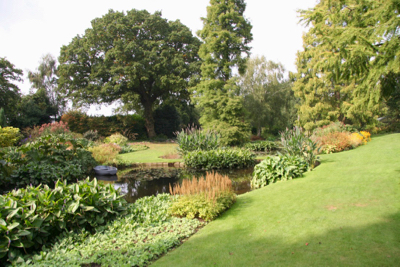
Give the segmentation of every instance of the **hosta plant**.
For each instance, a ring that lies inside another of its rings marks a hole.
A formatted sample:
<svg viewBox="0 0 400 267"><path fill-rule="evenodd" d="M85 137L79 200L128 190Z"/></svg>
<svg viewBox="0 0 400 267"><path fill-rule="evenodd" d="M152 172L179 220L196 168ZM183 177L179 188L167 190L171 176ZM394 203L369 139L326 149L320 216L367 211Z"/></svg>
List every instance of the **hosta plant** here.
<svg viewBox="0 0 400 267"><path fill-rule="evenodd" d="M2 262L12 262L17 263L28 253L39 250L44 245L49 246L59 234L80 229L85 229L89 231L101 225L114 218L119 214L126 212L126 202L119 193L112 185L102 185L97 183L95 178L92 182L88 179L69 185L65 182L57 181L53 190L47 186L29 187L22 189L14 190L4 195L0 195L0 257Z"/></svg>
<svg viewBox="0 0 400 267"><path fill-rule="evenodd" d="M302 176L304 172L308 171L308 163L303 157L286 155L281 155L274 157L269 157L258 164L254 168L253 177L251 183L252 188L260 188L279 181L284 181L293 179Z"/></svg>

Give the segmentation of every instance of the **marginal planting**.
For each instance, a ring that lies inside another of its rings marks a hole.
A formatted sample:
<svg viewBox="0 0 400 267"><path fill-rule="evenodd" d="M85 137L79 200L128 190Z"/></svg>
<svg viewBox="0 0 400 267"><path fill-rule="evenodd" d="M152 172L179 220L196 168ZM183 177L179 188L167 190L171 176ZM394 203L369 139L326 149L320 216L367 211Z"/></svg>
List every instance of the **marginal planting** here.
<svg viewBox="0 0 400 267"><path fill-rule="evenodd" d="M221 149L205 151L199 150L186 153L183 158L186 167L190 168L207 170L218 169L225 169L244 168L249 167L254 165L255 161L255 155L252 151L245 149L234 149L230 148L228 149Z"/></svg>
<svg viewBox="0 0 400 267"><path fill-rule="evenodd" d="M48 186L28 187L24 189L14 190L4 195L0 195L0 257L3 262L13 262L14 264L22 262L25 256L39 250L44 246L49 246L54 242L54 238L62 233L83 229L90 231L99 226L113 219L118 214L124 213L126 209L125 205L126 201L118 193L112 185L102 185L97 183L95 178L92 182L87 179L68 186L66 182L57 181L54 189L50 189Z"/></svg>
<svg viewBox="0 0 400 267"><path fill-rule="evenodd" d="M274 151L278 149L278 146L276 142L272 141L256 141L252 142L246 143L244 147L250 150L257 152L270 152Z"/></svg>
<svg viewBox="0 0 400 267"><path fill-rule="evenodd" d="M156 259L169 250L174 247L180 245L182 240L193 234L202 223L197 220L192 220L185 218L177 218L169 216L167 211L173 201L169 194L161 194L157 196L145 197L138 200L133 204L128 204L126 214L119 216L114 220L107 223L105 226L97 227L93 235L84 229L76 233L69 233L62 238L51 248L46 248L26 262L32 262L37 266L146 266L152 261Z"/></svg>
<svg viewBox="0 0 400 267"><path fill-rule="evenodd" d="M279 181L284 181L293 179L302 176L304 172L308 171L308 165L305 159L301 157L297 156L284 155L284 156L281 155L276 157L269 157L261 162L255 166L251 183L252 188L260 188Z"/></svg>
<svg viewBox="0 0 400 267"><path fill-rule="evenodd" d="M312 140L317 143L318 151L326 154L338 152L355 148L366 143L371 140L370 133L365 131L357 132L351 127L338 122L332 123L323 127L315 129L311 137Z"/></svg>
<svg viewBox="0 0 400 267"><path fill-rule="evenodd" d="M178 151L181 155L185 155L189 152L197 150L204 150L206 151L216 149L220 146L220 136L217 132L211 131L206 131L196 127L192 126L182 130L181 132L176 132L176 140L179 146Z"/></svg>
<svg viewBox="0 0 400 267"><path fill-rule="evenodd" d="M96 163L90 152L86 150L86 145L88 143L83 140L61 135L47 135L38 138L34 141L28 143L17 148L10 149L2 156L8 170L8 174L5 172L0 173L0 185L7 188L20 188L29 185L36 186L40 184L46 184L52 187L57 180L61 179L65 181L75 181L83 179L87 177Z"/></svg>
<svg viewBox="0 0 400 267"><path fill-rule="evenodd" d="M211 221L228 208L235 202L236 196L232 188L232 182L228 177L215 173L207 173L205 178L196 179L194 176L192 180L183 180L181 185L177 184L172 187L170 185L170 191L171 195L179 195L179 197L172 205L169 210L169 213L174 216L192 218L200 218L206 221Z"/></svg>

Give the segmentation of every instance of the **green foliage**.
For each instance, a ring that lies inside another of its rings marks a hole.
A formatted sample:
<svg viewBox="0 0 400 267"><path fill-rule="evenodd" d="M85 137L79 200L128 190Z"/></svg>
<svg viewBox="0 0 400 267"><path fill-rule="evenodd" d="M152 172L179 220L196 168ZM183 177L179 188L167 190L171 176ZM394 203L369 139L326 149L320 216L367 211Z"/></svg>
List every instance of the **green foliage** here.
<svg viewBox="0 0 400 267"><path fill-rule="evenodd" d="M112 185L104 185L98 184L95 178L92 182L87 179L74 184L69 185L65 182L57 181L54 189L50 189L48 186L28 187L24 189L14 190L5 195L0 195L0 205L1 209L0 218L0 258L6 258L5 261L17 263L21 261L24 253L36 251L44 245L49 245L57 235L66 232L82 229L89 231L99 226L116 217L119 214L126 212L125 201L118 193Z"/></svg>
<svg viewBox="0 0 400 267"><path fill-rule="evenodd" d="M117 162L117 157L121 150L121 148L119 145L112 143L105 143L107 144L102 144L95 146L89 148L89 150L92 154L96 162L102 165L115 165Z"/></svg>
<svg viewBox="0 0 400 267"><path fill-rule="evenodd" d="M181 184L175 184L172 189L170 184L170 193L174 195L179 195L179 197L171 206L168 211L172 215L180 217L195 218L200 218L206 221L210 221L217 217L221 213L230 207L236 200L236 195L232 188L232 182L228 176L222 176L221 174L215 173L207 173L204 178L197 179L194 177L190 180L187 179L183 180Z"/></svg>
<svg viewBox="0 0 400 267"><path fill-rule="evenodd" d="M0 126L0 148L5 147L12 146L21 139L21 135L18 128L10 127L4 127Z"/></svg>
<svg viewBox="0 0 400 267"><path fill-rule="evenodd" d="M107 117L105 116L89 116L82 112L77 110L73 110L64 114L61 119L62 121L67 123L71 131L74 132L83 134L89 130L97 131L99 136L109 136L114 133L117 132L121 133L125 136L130 140L135 140L138 134L138 138L147 138L146 130L144 126L145 122L142 117L136 114L126 115L116 115Z"/></svg>
<svg viewBox="0 0 400 267"><path fill-rule="evenodd" d="M176 135L176 140L179 146L178 149L179 152L182 156L188 152L196 150L210 150L217 149L220 145L220 134L214 131L208 130L203 130L194 126L192 126L175 133Z"/></svg>
<svg viewBox="0 0 400 267"><path fill-rule="evenodd" d="M192 76L198 72L198 50L200 42L185 25L178 20L174 21L169 21L161 17L161 12L150 13L145 10L140 11L133 9L126 12L119 12L111 10L102 17L92 20L90 28L86 30L84 35L74 37L70 44L61 48L60 57L60 65L58 69L60 92L76 104L111 103L120 99L125 105L126 109L141 112L145 118L145 124L149 138L155 137L153 110L157 104L173 95L178 98L182 95L187 96L186 89L189 85Z"/></svg>
<svg viewBox="0 0 400 267"><path fill-rule="evenodd" d="M15 106L15 110L17 114L11 118L9 125L22 129L27 127L31 127L48 123L52 122L51 116L55 114L56 107L53 106L51 102L44 89L39 89L33 94L26 95L21 98L19 102Z"/></svg>
<svg viewBox="0 0 400 267"><path fill-rule="evenodd" d="M126 215L120 216L105 226L96 228L96 234L90 235L87 231L83 230L79 233L70 233L60 240L51 248L47 248L31 258L32 262L37 265L46 266L84 266L91 265L114 266L146 266L152 261L158 258L172 248L181 244L181 241L193 234L202 223L197 220L181 219L172 217L168 215L167 211L172 202L171 197L166 194L161 194L157 196L144 197L129 205L127 211Z"/></svg>
<svg viewBox="0 0 400 267"><path fill-rule="evenodd" d="M226 194L219 197L214 201L208 200L204 194L198 194L196 195L185 195L181 196L177 199L169 209L169 213L174 216L181 217L185 217L191 219L196 218L200 218L206 221L210 221L214 219L224 211L227 209L235 202L236 198L234 194Z"/></svg>
<svg viewBox="0 0 400 267"><path fill-rule="evenodd" d="M297 117L295 106L296 102L291 88L291 84L287 78L284 78L285 74L285 70L282 64L267 60L264 56L260 57L257 56L248 60L246 71L239 79L239 83L241 94L244 98L244 105L246 113L246 118L257 131L257 135L261 137L262 131L267 133L276 135L287 127L292 127L294 122Z"/></svg>
<svg viewBox="0 0 400 267"><path fill-rule="evenodd" d="M112 143L116 144L120 146L123 146L127 144L128 138L119 133L116 133L110 136L105 138L104 142L107 143Z"/></svg>
<svg viewBox="0 0 400 267"><path fill-rule="evenodd" d="M199 55L203 60L201 68L202 77L200 82L193 90L197 104L201 111L201 115L200 122L204 129L217 129L221 135L221 140L224 145L239 145L246 141L249 135L249 126L244 120L244 112L242 99L239 95L239 89L236 84L236 79L232 75L232 68L238 68L239 73L243 73L246 67L244 54L249 54L250 48L248 45L252 40L251 25L243 16L246 6L244 0L231 0L225 1L211 0L210 4L207 8L207 17L203 19L203 29L197 33L204 41L199 50Z"/></svg>
<svg viewBox="0 0 400 267"><path fill-rule="evenodd" d="M269 157L258 164L254 168L253 177L251 183L252 188L260 188L272 183L279 181L284 181L293 179L302 176L304 172L308 171L308 163L303 157L294 155L293 156L287 155L282 155L274 157Z"/></svg>
<svg viewBox="0 0 400 267"><path fill-rule="evenodd" d="M173 138L174 137L174 133L179 130L179 127L181 123L180 115L174 105L163 104L155 110L154 115L155 126L155 130L157 135L163 134L169 138Z"/></svg>
<svg viewBox="0 0 400 267"><path fill-rule="evenodd" d="M10 151L3 156L3 159L13 166L14 170L10 176L1 177L0 184L12 188L16 187L20 188L30 184L35 186L41 184L53 186L56 181L60 179L67 181L74 181L82 179L89 175L93 167L96 163L90 152L86 150L84 146L85 142L81 140L66 136L46 135L19 147L14 151Z"/></svg>
<svg viewBox="0 0 400 267"><path fill-rule="evenodd" d="M184 155L183 160L186 167L190 168L207 170L216 169L224 169L243 168L248 167L254 165L255 161L255 154L249 150L245 149L218 149L205 151L199 150L189 152Z"/></svg>
<svg viewBox="0 0 400 267"><path fill-rule="evenodd" d="M23 71L21 69L17 69L14 65L5 58L0 56L0 108L4 108L5 116L8 119L15 116L15 111L17 102L21 99L20 90L13 82L22 82ZM4 127L6 125L0 125L0 126Z"/></svg>
<svg viewBox="0 0 400 267"><path fill-rule="evenodd" d="M34 71L28 71L28 78L34 89L39 90L43 90L46 94L48 98L53 109L54 114L50 114L56 119L60 117L65 109L66 101L56 92L57 86L57 59L50 54L47 54L42 57L38 68Z"/></svg>
<svg viewBox="0 0 400 267"><path fill-rule="evenodd" d="M385 94L394 90L400 67L398 56L400 49L397 13L399 9L397 1L366 1L345 0L341 1L319 1L314 8L300 12L303 22L311 28L303 37L303 44L304 50L298 54L297 65L297 72L293 89L295 93L302 101L299 111L300 122L306 130L311 130L337 120L362 127L376 124L376 119L385 114Z"/></svg>
<svg viewBox="0 0 400 267"><path fill-rule="evenodd" d="M263 152L270 152L278 149L278 146L276 142L272 141L254 141L256 142L252 142L246 143L244 147L252 151Z"/></svg>
<svg viewBox="0 0 400 267"><path fill-rule="evenodd" d="M308 164L309 168L313 169L315 164L316 158L315 151L317 147L316 143L304 134L303 130L299 127L294 127L293 130L286 129L286 131L281 132L281 141L283 148L284 152L290 156L296 156L304 158Z"/></svg>
<svg viewBox="0 0 400 267"><path fill-rule="evenodd" d="M0 108L0 127L6 127L7 125L7 119L5 115L4 108Z"/></svg>
<svg viewBox="0 0 400 267"><path fill-rule="evenodd" d="M86 131L83 135L84 138L89 140L91 141L95 141L99 139L99 135L97 130L90 130Z"/></svg>

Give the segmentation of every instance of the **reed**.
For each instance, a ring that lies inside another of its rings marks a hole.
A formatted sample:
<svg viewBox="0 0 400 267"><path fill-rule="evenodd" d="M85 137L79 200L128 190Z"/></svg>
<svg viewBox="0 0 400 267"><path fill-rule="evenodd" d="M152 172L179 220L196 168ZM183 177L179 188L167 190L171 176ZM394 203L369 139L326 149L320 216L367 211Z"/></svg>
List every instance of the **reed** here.
<svg viewBox="0 0 400 267"><path fill-rule="evenodd" d="M192 180L183 180L181 184L176 184L172 187L170 183L169 187L170 193L172 195L205 195L206 199L210 201L216 201L218 198L227 193L233 193L232 184L231 180L226 176L213 172L207 172L205 178L196 179L194 176Z"/></svg>

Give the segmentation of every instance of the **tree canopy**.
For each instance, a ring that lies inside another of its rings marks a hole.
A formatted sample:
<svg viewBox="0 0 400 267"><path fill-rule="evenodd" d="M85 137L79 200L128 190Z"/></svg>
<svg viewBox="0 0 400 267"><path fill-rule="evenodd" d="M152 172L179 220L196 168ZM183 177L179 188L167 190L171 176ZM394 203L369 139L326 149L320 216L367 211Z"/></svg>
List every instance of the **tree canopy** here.
<svg viewBox="0 0 400 267"><path fill-rule="evenodd" d="M242 143L248 137L249 129L248 124L244 122L244 115L243 104L239 94L239 89L236 83L236 78L232 74L234 68L238 69L239 73L243 73L246 66L246 60L249 54L250 48L248 44L252 41L251 26L250 22L244 18L244 12L247 4L242 0L211 0L210 4L207 8L207 17L202 19L204 28L197 33L202 38L204 42L200 47L199 54L203 61L201 68L201 72L202 76L201 81L194 89L194 95L201 112L200 122L204 128L211 128L219 130L225 143L232 144Z"/></svg>
<svg viewBox="0 0 400 267"><path fill-rule="evenodd" d="M18 82L22 81L23 70L17 69L14 65L5 58L0 58L0 108L4 108L5 116L9 119L12 115L12 111L21 97L19 87L12 82Z"/></svg>
<svg viewBox="0 0 400 267"><path fill-rule="evenodd" d="M385 96L390 96L395 87L382 85L395 83L400 71L400 47L399 14L400 2L391 0L387 1L379 0L321 0L313 9L299 11L303 22L310 27L309 32L303 36L303 51L298 54L297 61L298 73L295 78L294 88L295 94L303 100L299 109L300 123L309 130L336 120L363 126L374 123L375 119L385 112L384 104Z"/></svg>
<svg viewBox="0 0 400 267"><path fill-rule="evenodd" d="M28 71L28 78L32 85L32 88L38 90L44 90L53 108L55 114L53 114L54 118L61 117L62 114L65 108L65 102L56 91L57 87L57 60L52 55L48 54L43 56L40 63L38 68L34 71Z"/></svg>
<svg viewBox="0 0 400 267"><path fill-rule="evenodd" d="M239 84L241 93L244 99L244 107L246 111L246 118L257 131L259 137L263 128L271 134L277 134L284 129L293 125L295 118L295 101L289 80L285 76L285 70L282 64L268 60L263 56L256 56L248 60L247 65L246 72L240 76Z"/></svg>
<svg viewBox="0 0 400 267"><path fill-rule="evenodd" d="M161 17L161 12L150 13L144 10L140 11L134 9L125 13L111 10L103 17L94 19L91 23L92 27L86 30L84 35L75 37L69 45L62 47L59 59L60 65L58 69L59 79L59 90L76 104L111 103L118 100L132 108L143 109L146 122L146 126L149 138L155 136L153 112L155 105L170 95L174 95L178 98L185 92L190 83L192 76L199 73L199 65L198 50L201 42L192 35L191 31L179 21L168 21Z"/></svg>

